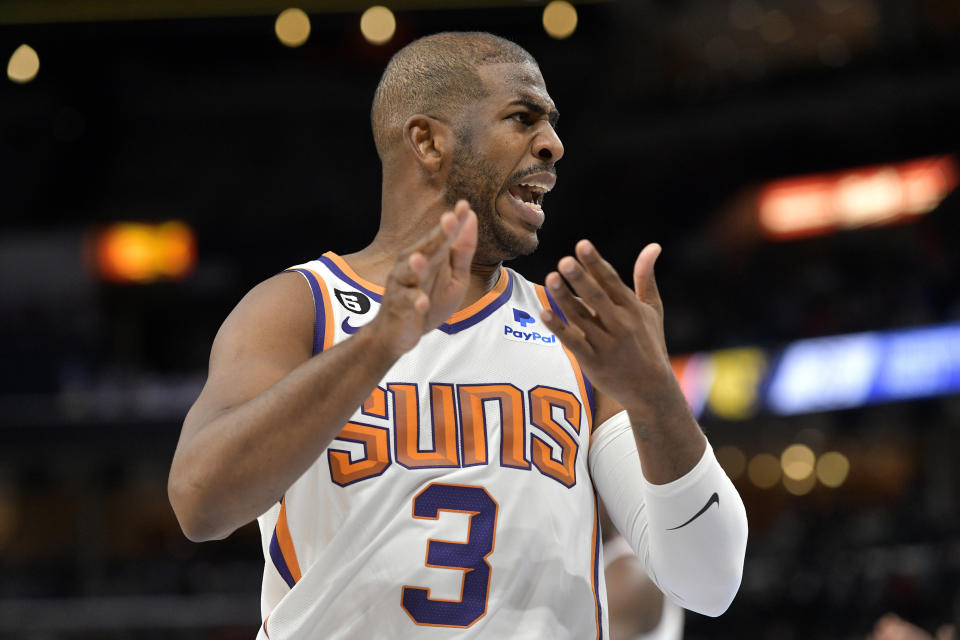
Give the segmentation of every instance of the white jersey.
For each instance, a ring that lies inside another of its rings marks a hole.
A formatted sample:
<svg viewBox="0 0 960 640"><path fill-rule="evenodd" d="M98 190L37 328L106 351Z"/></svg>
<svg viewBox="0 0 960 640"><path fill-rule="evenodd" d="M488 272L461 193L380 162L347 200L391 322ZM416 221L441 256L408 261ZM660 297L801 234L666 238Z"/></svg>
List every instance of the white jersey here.
<svg viewBox="0 0 960 640"><path fill-rule="evenodd" d="M415 638L607 638L606 598L596 496L588 471L588 448L592 426L592 390L575 359L538 320L541 307L554 304L543 289L504 267L494 289L421 339L416 348L399 359L329 447L286 492L282 501L259 518L265 559L260 639L315 638L338 639ZM338 255L330 253L294 269L306 277L316 302L315 354L347 338L376 315L383 289L358 277Z"/></svg>

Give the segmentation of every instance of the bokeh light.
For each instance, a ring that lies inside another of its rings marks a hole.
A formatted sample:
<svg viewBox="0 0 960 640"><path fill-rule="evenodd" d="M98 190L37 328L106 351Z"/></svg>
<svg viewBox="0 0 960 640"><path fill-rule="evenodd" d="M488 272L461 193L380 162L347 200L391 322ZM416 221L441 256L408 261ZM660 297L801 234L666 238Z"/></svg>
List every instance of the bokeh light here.
<svg viewBox="0 0 960 640"><path fill-rule="evenodd" d="M365 39L372 44L381 45L390 41L394 35L396 30L396 20L394 15L391 10L383 6L374 6L369 8L362 14L360 24L361 31Z"/></svg>
<svg viewBox="0 0 960 640"><path fill-rule="evenodd" d="M556 39L565 39L572 35L576 29L578 21L577 11L573 5L565 0L552 0L545 8L542 16L542 20L544 28L549 35Z"/></svg>
<svg viewBox="0 0 960 640"><path fill-rule="evenodd" d="M815 475L811 473L806 477L802 479L794 479L787 476L783 476L783 484L786 490L790 493L797 496L805 495L808 493L815 487L817 480Z"/></svg>
<svg viewBox="0 0 960 640"><path fill-rule="evenodd" d="M145 284L159 280L175 280L184 278L192 272L196 261L196 240L192 229L182 222L171 221L160 224L135 223L127 222L114 224L104 230L97 239L96 253L98 272L101 277L112 282Z"/></svg>
<svg viewBox="0 0 960 640"><path fill-rule="evenodd" d="M748 468L748 476L751 482L759 488L768 489L777 485L781 477L781 468L780 461L773 455L767 453L763 453L755 456L751 459Z"/></svg>
<svg viewBox="0 0 960 640"><path fill-rule="evenodd" d="M784 475L792 480L800 481L805 480L813 475L816 458L815 454L808 446L801 444L792 444L785 449L781 455L781 464Z"/></svg>
<svg viewBox="0 0 960 640"><path fill-rule="evenodd" d="M728 445L717 448L715 452L715 456L718 462L730 478L734 480L742 476L746 469L746 456L738 447Z"/></svg>
<svg viewBox="0 0 960 640"><path fill-rule="evenodd" d="M280 13L275 22L275 32L280 42L289 47L298 47L304 44L308 40L311 30L311 24L309 18L305 12L298 8L288 8Z"/></svg>
<svg viewBox="0 0 960 640"><path fill-rule="evenodd" d="M15 83L22 84L32 81L38 75L40 64L39 57L37 53L33 48L26 44L22 44L12 54L7 67L7 74L9 79Z"/></svg>
<svg viewBox="0 0 960 640"><path fill-rule="evenodd" d="M816 475L818 480L824 485L831 488L836 488L841 486L847 478L850 470L850 464L848 458L842 453L835 451L830 451L823 454L818 460L816 466Z"/></svg>

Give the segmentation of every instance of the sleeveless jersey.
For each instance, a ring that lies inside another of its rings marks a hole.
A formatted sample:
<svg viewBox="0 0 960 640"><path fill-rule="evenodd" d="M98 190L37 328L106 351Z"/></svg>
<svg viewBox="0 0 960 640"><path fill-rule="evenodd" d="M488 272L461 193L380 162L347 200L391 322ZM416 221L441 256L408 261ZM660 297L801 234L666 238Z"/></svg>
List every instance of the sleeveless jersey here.
<svg viewBox="0 0 960 640"><path fill-rule="evenodd" d="M496 638L607 638L606 601L596 496L589 474L587 457L592 423L592 389L572 354L543 326L538 313L547 304L562 316L543 287L504 267L494 288L474 304L454 314L396 363L319 458L287 490L281 502L259 517L265 561L261 603L263 623L257 639ZM293 269L306 277L315 301L314 353L347 339L376 315L384 289L361 278L333 252Z"/></svg>

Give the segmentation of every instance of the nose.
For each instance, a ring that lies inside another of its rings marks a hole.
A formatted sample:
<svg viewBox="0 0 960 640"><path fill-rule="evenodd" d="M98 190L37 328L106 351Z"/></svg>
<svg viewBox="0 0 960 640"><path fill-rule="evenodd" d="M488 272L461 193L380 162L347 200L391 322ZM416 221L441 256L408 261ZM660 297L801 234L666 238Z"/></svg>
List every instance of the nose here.
<svg viewBox="0 0 960 640"><path fill-rule="evenodd" d="M564 147L558 135L552 125L548 123L544 123L534 140L532 148L532 153L539 159L543 161L557 162L561 159L564 153Z"/></svg>

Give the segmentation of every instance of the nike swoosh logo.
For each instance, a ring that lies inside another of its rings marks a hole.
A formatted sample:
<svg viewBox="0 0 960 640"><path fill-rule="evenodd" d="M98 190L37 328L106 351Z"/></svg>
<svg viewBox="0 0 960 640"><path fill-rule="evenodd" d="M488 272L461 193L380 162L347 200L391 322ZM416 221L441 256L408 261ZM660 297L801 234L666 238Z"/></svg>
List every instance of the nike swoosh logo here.
<svg viewBox="0 0 960 640"><path fill-rule="evenodd" d="M668 531L683 528L695 520L705 512L712 504L716 503L719 509L719 500L718 493L714 492L710 497L705 505L694 515L687 521L679 526L667 529Z"/></svg>
<svg viewBox="0 0 960 640"><path fill-rule="evenodd" d="M341 327L344 332L348 334L353 334L357 332L360 327L356 327L349 324L350 317L348 316L342 321Z"/></svg>

